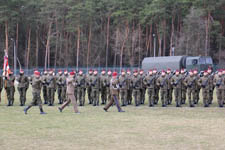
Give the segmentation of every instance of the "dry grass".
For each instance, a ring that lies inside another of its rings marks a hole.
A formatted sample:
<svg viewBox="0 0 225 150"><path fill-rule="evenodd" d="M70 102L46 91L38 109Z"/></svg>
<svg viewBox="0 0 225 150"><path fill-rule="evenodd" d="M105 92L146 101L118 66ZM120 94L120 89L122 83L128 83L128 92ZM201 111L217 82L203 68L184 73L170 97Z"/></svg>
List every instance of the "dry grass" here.
<svg viewBox="0 0 225 150"><path fill-rule="evenodd" d="M70 105L63 113L59 113L56 106L52 107L44 106L44 110L49 114L45 115L40 115L37 107L31 109L28 115L24 115L23 108L19 106L17 95L16 106L12 107L6 107L3 101L0 106L0 148L6 150L31 150L48 149L53 150L96 149L100 150L111 149L149 149L208 149L225 149L225 109L217 107L216 99L214 100L214 104L209 108L202 108L202 100L197 108L190 108L186 106L179 108L174 107L174 105L167 108L162 108L158 106L150 109L147 104L137 108L133 106L125 107L125 113L120 113L116 112L116 107L111 108L107 114L102 110L103 106L95 107L87 106L80 108L81 114L79 115L74 114ZM31 99L31 95L29 94L27 99Z"/></svg>

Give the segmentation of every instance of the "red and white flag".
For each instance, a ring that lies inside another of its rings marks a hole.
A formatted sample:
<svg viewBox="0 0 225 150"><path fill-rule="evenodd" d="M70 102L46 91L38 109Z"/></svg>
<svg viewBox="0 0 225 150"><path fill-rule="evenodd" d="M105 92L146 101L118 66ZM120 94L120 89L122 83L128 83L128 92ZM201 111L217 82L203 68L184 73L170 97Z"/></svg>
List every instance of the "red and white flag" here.
<svg viewBox="0 0 225 150"><path fill-rule="evenodd" d="M8 76L9 72L8 58L8 55L6 51L5 52L4 60L3 71L3 76Z"/></svg>

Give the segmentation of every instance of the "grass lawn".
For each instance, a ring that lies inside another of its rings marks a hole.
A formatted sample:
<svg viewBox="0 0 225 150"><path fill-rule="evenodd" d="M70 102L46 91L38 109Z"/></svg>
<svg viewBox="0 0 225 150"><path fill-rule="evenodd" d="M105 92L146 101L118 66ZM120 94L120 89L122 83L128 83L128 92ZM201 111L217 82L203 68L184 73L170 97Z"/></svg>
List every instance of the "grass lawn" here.
<svg viewBox="0 0 225 150"><path fill-rule="evenodd" d="M0 149L5 150L73 150L77 149L81 150L86 149L108 150L113 149L132 149L137 150L145 149L147 150L152 149L156 150L161 149L171 150L178 149L219 149L223 150L225 147L225 108L218 108L216 98L214 99L213 104L208 108L202 108L202 99L196 108L189 108L187 104L180 108L176 108L173 101L173 105L163 109L160 104L153 108L149 108L148 105L138 107L130 106L123 108L126 112L124 113L118 113L115 106L110 109L107 113L102 110L103 106L95 107L87 105L84 107L79 107L81 114L74 114L71 106L65 109L63 113L59 113L57 109L57 105L53 107L44 106L44 110L49 114L40 116L38 107L31 108L27 115L24 115L23 108L19 106L18 92L16 92L15 106L11 107L7 107L4 98L5 95L3 91L2 96L2 102L0 105ZM28 91L27 104L31 101L31 93Z"/></svg>

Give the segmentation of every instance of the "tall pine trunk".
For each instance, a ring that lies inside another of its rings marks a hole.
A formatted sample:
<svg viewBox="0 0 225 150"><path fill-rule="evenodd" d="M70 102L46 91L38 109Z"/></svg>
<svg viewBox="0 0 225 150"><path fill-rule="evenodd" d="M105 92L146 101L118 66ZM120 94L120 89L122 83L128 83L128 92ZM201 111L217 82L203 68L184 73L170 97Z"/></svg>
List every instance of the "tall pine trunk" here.
<svg viewBox="0 0 225 150"><path fill-rule="evenodd" d="M28 42L27 46L28 44L27 49L26 62L26 69L30 68L29 67L29 60L31 45L31 26L29 26L28 33Z"/></svg>
<svg viewBox="0 0 225 150"><path fill-rule="evenodd" d="M5 21L5 49L8 54L8 21Z"/></svg>
<svg viewBox="0 0 225 150"><path fill-rule="evenodd" d="M88 44L88 48L87 61L87 71L89 67L89 60L91 48L91 42L92 30L92 26L90 22L89 31Z"/></svg>
<svg viewBox="0 0 225 150"><path fill-rule="evenodd" d="M48 62L48 66L49 68L50 58L49 60L50 56L50 41L51 31L52 25L52 21L49 22L48 30L47 41L46 46L45 61L45 71L47 68L47 64Z"/></svg>

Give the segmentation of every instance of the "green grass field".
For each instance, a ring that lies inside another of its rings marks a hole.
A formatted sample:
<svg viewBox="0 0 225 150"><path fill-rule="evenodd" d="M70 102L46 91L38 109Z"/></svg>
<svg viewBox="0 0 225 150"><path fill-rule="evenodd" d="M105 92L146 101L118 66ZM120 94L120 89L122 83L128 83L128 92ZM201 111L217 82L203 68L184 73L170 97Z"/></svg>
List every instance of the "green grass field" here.
<svg viewBox="0 0 225 150"><path fill-rule="evenodd" d="M136 150L143 149L158 149L180 149L219 149L223 150L225 147L225 108L218 108L215 97L213 104L210 108L202 108L202 100L196 108L189 108L186 104L181 108L176 108L173 101L173 105L163 109L160 105L150 109L146 103L145 106L138 107L130 106L123 108L126 112L124 113L118 113L115 106L110 109L107 113L102 110L103 106L95 107L91 106L79 107L81 114L78 115L73 113L72 106L68 106L63 113L59 113L57 109L57 105L53 107L44 106L44 110L49 114L40 116L38 107L31 108L27 115L24 115L23 108L19 106L18 93L16 92L15 106L11 107L7 107L5 101L3 92L2 99L0 106L0 149L5 150L72 150L95 149L99 150L116 149L132 149ZM31 101L31 95L28 91L27 104Z"/></svg>

